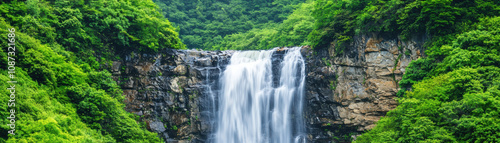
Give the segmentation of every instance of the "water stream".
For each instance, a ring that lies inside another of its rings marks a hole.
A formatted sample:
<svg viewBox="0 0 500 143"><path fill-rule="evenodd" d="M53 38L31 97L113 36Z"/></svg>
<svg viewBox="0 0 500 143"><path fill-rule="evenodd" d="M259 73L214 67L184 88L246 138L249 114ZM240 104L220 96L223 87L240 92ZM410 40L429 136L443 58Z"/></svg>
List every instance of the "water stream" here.
<svg viewBox="0 0 500 143"><path fill-rule="evenodd" d="M235 52L232 56L229 63L219 79L220 87L220 92L218 96L218 108L216 114L216 125L213 137L215 143L294 143L305 142L305 128L302 115L303 101L305 78L305 65L304 60L300 52L300 47L287 49L282 56L275 56L277 52L276 49L264 51L243 51Z"/></svg>

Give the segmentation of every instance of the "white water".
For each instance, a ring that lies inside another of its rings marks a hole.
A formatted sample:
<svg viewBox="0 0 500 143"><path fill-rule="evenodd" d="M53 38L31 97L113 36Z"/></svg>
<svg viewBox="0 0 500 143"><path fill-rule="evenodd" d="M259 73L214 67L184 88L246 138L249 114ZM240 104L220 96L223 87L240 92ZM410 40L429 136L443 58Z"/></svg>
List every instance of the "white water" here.
<svg viewBox="0 0 500 143"><path fill-rule="evenodd" d="M217 125L215 133L215 143L280 143L305 142L304 129L304 124L302 118L302 107L305 79L305 64L300 52L300 47L288 50L280 64L276 65L280 70L274 72L279 72L279 82L273 87L272 55L275 49L266 51L244 51L234 53L228 65L220 78L221 88L221 92L219 96L219 105L217 117Z"/></svg>

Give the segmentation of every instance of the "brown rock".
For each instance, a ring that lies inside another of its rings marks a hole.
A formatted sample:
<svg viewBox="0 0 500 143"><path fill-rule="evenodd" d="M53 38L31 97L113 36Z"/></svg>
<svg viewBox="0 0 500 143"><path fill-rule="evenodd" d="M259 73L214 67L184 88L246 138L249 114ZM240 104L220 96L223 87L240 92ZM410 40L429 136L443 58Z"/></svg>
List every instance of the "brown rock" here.
<svg viewBox="0 0 500 143"><path fill-rule="evenodd" d="M380 43L380 42L384 40L382 39L375 39L371 38L367 40L366 46L365 53L372 52L376 52L380 51L380 47L379 49L376 44Z"/></svg>
<svg viewBox="0 0 500 143"><path fill-rule="evenodd" d="M326 85L309 86L307 94L312 94L329 86L328 81L336 81L333 104L328 102L331 95L317 94L315 98L320 100L309 104L306 108L308 111L307 115L311 122L308 124L331 124L342 125L343 130L352 130L363 131L372 129L377 121L389 111L393 109L397 106L398 102L394 99L399 88L397 85L405 71L405 69L411 61L417 59L423 47L419 47L425 41L402 41L399 39L381 39L375 34L371 36L363 35L353 37L353 42L348 45L343 54L338 55L334 54L335 48L333 44L323 51L319 50L318 53L325 52L329 52L329 57L314 57L308 59L308 63L316 67L321 67L326 65L315 65L311 63L323 63L321 59L324 58L332 59L332 66L330 66L334 72L334 76L328 76L325 67L321 71L323 72L314 72L314 69L309 69L308 78L312 82L322 83ZM325 114L314 114L314 112L335 105L332 109L335 116L329 117L334 121L320 120L314 120L315 117L322 116ZM394 65L401 51L399 49L400 46L410 51L413 55L402 55L396 65ZM321 79L312 77L319 77L323 75ZM308 97L313 95L305 95Z"/></svg>
<svg viewBox="0 0 500 143"><path fill-rule="evenodd" d="M179 65L174 69L174 73L175 73L179 75L185 75L187 73L187 69L185 65Z"/></svg>
<svg viewBox="0 0 500 143"><path fill-rule="evenodd" d="M177 93L183 93L183 90L186 86L187 82L187 78L185 76L181 76L179 77L175 77L175 78L171 80L170 85L171 90Z"/></svg>

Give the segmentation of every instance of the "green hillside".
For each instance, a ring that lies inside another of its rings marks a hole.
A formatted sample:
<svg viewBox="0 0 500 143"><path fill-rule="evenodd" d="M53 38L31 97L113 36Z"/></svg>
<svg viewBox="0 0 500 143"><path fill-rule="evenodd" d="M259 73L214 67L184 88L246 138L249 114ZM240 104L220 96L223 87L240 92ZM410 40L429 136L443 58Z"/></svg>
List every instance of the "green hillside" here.
<svg viewBox="0 0 500 143"><path fill-rule="evenodd" d="M14 1L2 2L0 6L0 31L2 48L0 52L0 77L2 81L0 87L1 97L0 113L2 124L0 128L1 133L0 142L161 142L156 133L145 130L144 123L136 121L136 116L124 110L122 91L105 68L112 66L110 61L120 58L119 54L126 54L132 51L143 52L154 52L164 48L185 48L171 24L156 10L157 6L152 1L132 0L114 0L110 1L98 0L91 1L30 0L26 1ZM9 117L11 109L15 110L15 135L7 134L11 128L7 123L11 121L5 117ZM7 103L11 90L6 89L15 85L15 105L9 107ZM15 66L15 78L11 79L7 69L10 65ZM11 31L15 31L13 36L16 42L9 41ZM10 50L7 43L15 43L15 48ZM6 84L12 80L16 80L17 84ZM15 52L15 55L7 55L7 52ZM13 58L17 59L13 65Z"/></svg>
<svg viewBox="0 0 500 143"><path fill-rule="evenodd" d="M396 35L404 39L408 39L412 37L426 35L431 37L425 45L427 57L411 62L403 78L400 82L399 103L398 107L390 112L378 122L376 127L360 136L356 142L500 142L500 136L500 86L500 39L498 35L500 31L500 2L493 0L467 0L463 1L443 0L414 0L408 1L392 0L339 1L335 0L317 0L313 14L317 21L314 29L308 37L314 48L322 48L333 42L339 50L347 48L346 44L352 40L352 36L369 32L378 32L383 34Z"/></svg>
<svg viewBox="0 0 500 143"><path fill-rule="evenodd" d="M255 28L265 28L271 25L275 25L280 23L286 19L300 3L304 2L305 0L224 0L154 0L162 10L162 12L179 30L180 37L189 49L220 49L221 42L225 41L224 37L231 34L244 33Z"/></svg>

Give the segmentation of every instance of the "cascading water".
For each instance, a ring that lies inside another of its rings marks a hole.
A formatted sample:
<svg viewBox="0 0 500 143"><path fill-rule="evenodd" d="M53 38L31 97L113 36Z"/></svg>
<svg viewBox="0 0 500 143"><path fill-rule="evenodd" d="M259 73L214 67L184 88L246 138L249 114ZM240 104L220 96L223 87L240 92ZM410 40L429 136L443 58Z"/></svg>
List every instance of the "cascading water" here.
<svg viewBox="0 0 500 143"><path fill-rule="evenodd" d="M280 143L305 142L304 129L305 131L302 114L302 103L304 91L305 77L305 64L299 47L288 49L280 63L278 69L273 71L273 54L277 49L265 51L243 51L234 53L229 63L220 78L220 95L218 95L218 103L217 120L214 137L214 142L219 143ZM273 79L279 79L279 81L273 83Z"/></svg>

